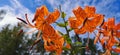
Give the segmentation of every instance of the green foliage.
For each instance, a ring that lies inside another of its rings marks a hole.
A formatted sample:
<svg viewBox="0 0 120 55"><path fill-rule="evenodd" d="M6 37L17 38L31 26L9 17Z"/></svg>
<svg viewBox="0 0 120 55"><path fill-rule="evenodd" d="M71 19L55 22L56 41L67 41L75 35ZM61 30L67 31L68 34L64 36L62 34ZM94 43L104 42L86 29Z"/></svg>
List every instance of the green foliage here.
<svg viewBox="0 0 120 55"><path fill-rule="evenodd" d="M65 27L65 24L63 23L56 23L57 25L61 27Z"/></svg>
<svg viewBox="0 0 120 55"><path fill-rule="evenodd" d="M68 22L67 21L64 23L60 23L56 22L56 24L60 27L64 27L68 26Z"/></svg>
<svg viewBox="0 0 120 55"><path fill-rule="evenodd" d="M0 55L20 55L25 54L23 55L28 55L28 49L29 45L28 42L25 42L26 38L26 36L24 36L24 32L19 34L18 36L19 31L21 28L22 27L18 27L16 26L11 29L9 29L9 25L5 26L7 27L2 28L1 32L0 33ZM29 41L29 43L30 43L30 42Z"/></svg>
<svg viewBox="0 0 120 55"><path fill-rule="evenodd" d="M66 17L66 13L64 12L61 13L61 18L65 18Z"/></svg>
<svg viewBox="0 0 120 55"><path fill-rule="evenodd" d="M39 54L44 55L46 51L45 52L44 46L44 42L41 38L39 42L38 44L37 42L37 44L33 46L32 50L35 51L33 50L38 50L35 52L32 53L41 53ZM32 42L30 45L34 44L34 42L37 38L36 37L38 33L38 32L34 34L32 34L32 40L31 38ZM41 35L39 36L41 37Z"/></svg>
<svg viewBox="0 0 120 55"><path fill-rule="evenodd" d="M65 34L63 35L64 39L68 42L67 43L71 44L72 42L72 40L67 36L69 35Z"/></svg>
<svg viewBox="0 0 120 55"><path fill-rule="evenodd" d="M69 32L73 30L71 27L70 29L68 29Z"/></svg>
<svg viewBox="0 0 120 55"><path fill-rule="evenodd" d="M92 51L91 54L93 55L97 53L97 50L95 45L94 44L94 40L93 39L89 39L89 44L88 45L90 46L88 46L91 51Z"/></svg>

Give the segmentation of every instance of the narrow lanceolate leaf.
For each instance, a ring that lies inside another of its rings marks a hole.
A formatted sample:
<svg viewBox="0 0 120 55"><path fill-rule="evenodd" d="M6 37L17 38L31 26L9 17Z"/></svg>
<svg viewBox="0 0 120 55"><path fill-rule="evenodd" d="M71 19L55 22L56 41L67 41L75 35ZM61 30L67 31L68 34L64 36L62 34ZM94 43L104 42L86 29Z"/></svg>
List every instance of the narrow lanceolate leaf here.
<svg viewBox="0 0 120 55"><path fill-rule="evenodd" d="M57 25L61 27L65 27L67 25L64 23L56 23Z"/></svg>
<svg viewBox="0 0 120 55"><path fill-rule="evenodd" d="M70 38L67 38L67 43L71 44L72 42Z"/></svg>
<svg viewBox="0 0 120 55"><path fill-rule="evenodd" d="M28 23L26 21L22 19L17 17L17 19L21 21L26 24Z"/></svg>
<svg viewBox="0 0 120 55"><path fill-rule="evenodd" d="M82 45L82 42L77 42L79 41L75 42L75 44Z"/></svg>
<svg viewBox="0 0 120 55"><path fill-rule="evenodd" d="M70 44L72 43L72 40L67 36L69 35L65 34L63 36L67 43Z"/></svg>
<svg viewBox="0 0 120 55"><path fill-rule="evenodd" d="M65 25L67 26L68 25L68 21L65 21Z"/></svg>
<svg viewBox="0 0 120 55"><path fill-rule="evenodd" d="M69 32L73 30L73 28L71 28L67 30L69 31Z"/></svg>
<svg viewBox="0 0 120 55"><path fill-rule="evenodd" d="M58 31L58 33L61 33L59 34L64 35L62 32Z"/></svg>
<svg viewBox="0 0 120 55"><path fill-rule="evenodd" d="M65 18L66 14L65 12L62 12L61 17L64 18Z"/></svg>

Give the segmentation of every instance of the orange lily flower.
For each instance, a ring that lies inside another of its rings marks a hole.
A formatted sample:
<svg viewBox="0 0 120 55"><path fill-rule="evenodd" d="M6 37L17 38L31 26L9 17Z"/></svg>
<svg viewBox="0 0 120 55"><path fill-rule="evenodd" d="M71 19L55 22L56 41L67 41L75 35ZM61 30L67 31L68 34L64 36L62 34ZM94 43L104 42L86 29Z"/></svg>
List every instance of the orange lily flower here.
<svg viewBox="0 0 120 55"><path fill-rule="evenodd" d="M49 10L45 7L47 6L42 6L39 8L37 8L34 18L32 21L33 22L35 22L35 25L32 25L29 21L26 13L26 18L27 22L19 18L18 19L29 25L29 26L33 28L37 28L37 29L42 31L42 37L44 41L44 46L47 51L56 51L57 54L60 55L61 51L62 53L62 49L64 42L64 38L61 37L58 32L54 30L54 28L49 24L51 24L57 20L60 15L60 13L57 9L53 12L52 13L48 11ZM40 33L39 32L37 38L39 38ZM37 43L38 43L39 40L34 41Z"/></svg>
<svg viewBox="0 0 120 55"><path fill-rule="evenodd" d="M43 33L43 37L42 37L44 41L44 46L47 51L56 51L57 54L60 55L61 51L62 53L62 49L64 41L64 40L54 29L50 24L56 21L60 15L59 11L57 10L56 10L52 13L49 14L49 13L46 7L44 6L40 7L42 8L38 8L35 14L35 16L33 20L33 23L35 20L35 26L37 29L42 31ZM44 19L45 18L47 19Z"/></svg>
<svg viewBox="0 0 120 55"><path fill-rule="evenodd" d="M77 18L71 17L69 19L69 23L71 28L74 28L75 33L78 34L83 34L87 32L93 32L96 28L96 27L102 23L104 16L100 14L96 14L95 11L96 10L95 7L90 6L86 6L84 10L79 6L78 8L77 6L77 8L73 10L73 12L76 17Z"/></svg>
<svg viewBox="0 0 120 55"><path fill-rule="evenodd" d="M64 38L59 36L58 37L53 39L47 38L46 38L48 36L44 35L43 34L44 44L44 48L48 51L56 51L56 54L59 55L61 54L63 45L64 43ZM46 37L45 37L45 36L46 36Z"/></svg>
<svg viewBox="0 0 120 55"><path fill-rule="evenodd" d="M109 18L107 22L104 22L104 24L102 25L102 29L100 31L103 34L102 38L100 39L100 36L99 35L100 42L102 46L105 42L108 42L105 44L105 48L109 50L112 50L112 46L114 46L115 43L119 43L118 40L116 38L119 38L120 36L119 34L120 34L120 31L119 30L120 30L120 27L119 26L120 26L120 23L116 25L115 25L115 19L114 18ZM118 33L119 33L119 34ZM96 38L97 38L97 37Z"/></svg>
<svg viewBox="0 0 120 55"><path fill-rule="evenodd" d="M54 29L50 24L56 21L60 15L60 13L57 9L53 12L52 13L48 12L48 8L47 10L46 6L42 6L39 8L37 8L34 18L32 21L33 22L35 22L35 25L32 25L29 21L26 13L26 16L25 14L27 22L25 22L25 21L18 18L19 20L23 21L31 27L34 28L38 28L36 29L40 30L46 34L46 35L51 36L55 33L55 30Z"/></svg>
<svg viewBox="0 0 120 55"><path fill-rule="evenodd" d="M34 28L38 28L37 29L42 31L42 33L48 35L50 37L56 35L54 34L55 32L54 28L50 25L50 24L56 21L60 15L60 13L57 9L53 12L52 13L48 12L48 8L47 10L46 6L42 6L39 8L37 8L34 18L32 21L33 22L35 22L35 25L32 25L29 21L27 17L27 16L26 14L26 18L28 25Z"/></svg>
<svg viewBox="0 0 120 55"><path fill-rule="evenodd" d="M26 14L26 18L28 25L34 28L38 28L37 29L42 31L42 33L52 38L57 37L55 36L56 34L55 35L56 32L52 26L50 24L56 21L60 15L60 12L56 9L54 12L50 13L47 8L46 6L42 6L39 8L37 8L34 18L32 21L33 22L35 22L35 25L32 25L29 21L27 17L27 16Z"/></svg>
<svg viewBox="0 0 120 55"><path fill-rule="evenodd" d="M53 27L50 26L50 24L56 21L60 15L60 13L57 9L53 12L51 13L47 11L49 10L45 7L47 6L43 6L37 9L33 20L31 21L34 22L35 20L35 26L38 30L42 30L42 32L44 32L48 34L52 34L50 35L54 34L55 30L54 31Z"/></svg>
<svg viewBox="0 0 120 55"><path fill-rule="evenodd" d="M115 25L115 19L114 18L110 18L109 17L108 22L105 22L102 27L104 29L100 31L104 33L104 36L109 36L111 34L114 36L118 37L119 39L120 35L120 30L119 32L120 28L120 23L119 23Z"/></svg>

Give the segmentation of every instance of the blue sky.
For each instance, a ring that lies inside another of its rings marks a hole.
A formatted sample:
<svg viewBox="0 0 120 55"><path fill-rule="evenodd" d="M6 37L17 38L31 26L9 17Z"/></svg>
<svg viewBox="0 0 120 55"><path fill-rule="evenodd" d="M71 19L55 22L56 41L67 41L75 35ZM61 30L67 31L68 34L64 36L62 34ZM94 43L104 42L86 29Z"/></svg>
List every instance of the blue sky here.
<svg viewBox="0 0 120 55"><path fill-rule="evenodd" d="M72 12L72 9L78 6L80 6L84 8L84 6L88 5L93 6L97 7L96 8L96 12L99 13L104 14L105 16L105 18L115 17L117 21L115 22L120 22L120 8L119 4L120 6L120 1L118 0L0 0L0 10L3 9L5 9L7 12L7 16L6 14L3 20L1 20L0 24L0 26L4 25L3 23L4 23L8 21L8 20L11 21L5 24L12 24L13 24L17 22L19 22L15 19L11 17L20 17L24 18L24 14L27 13L29 14L30 19L32 19L34 15L36 8L42 6L40 5L45 5L47 6L49 11L53 11L54 9L59 7L60 4L62 7L62 11L66 12L67 14L67 15L66 19L71 16L74 16ZM9 18L6 17L8 16ZM3 22L2 21L6 21L4 22ZM2 22L2 25L1 23L1 22Z"/></svg>

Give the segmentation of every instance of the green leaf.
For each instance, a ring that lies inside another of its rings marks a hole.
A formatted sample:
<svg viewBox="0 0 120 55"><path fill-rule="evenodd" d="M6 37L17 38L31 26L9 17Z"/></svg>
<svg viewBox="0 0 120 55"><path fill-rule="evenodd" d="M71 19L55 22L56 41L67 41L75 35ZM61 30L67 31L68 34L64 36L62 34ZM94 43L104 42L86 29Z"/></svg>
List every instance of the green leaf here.
<svg viewBox="0 0 120 55"><path fill-rule="evenodd" d="M73 30L73 28L71 28L67 30L69 31L69 32Z"/></svg>
<svg viewBox="0 0 120 55"><path fill-rule="evenodd" d="M67 38L67 43L71 44L72 42L70 38Z"/></svg>
<svg viewBox="0 0 120 55"><path fill-rule="evenodd" d="M61 23L55 22L59 27L65 27L66 26L65 23Z"/></svg>
<svg viewBox="0 0 120 55"><path fill-rule="evenodd" d="M64 47L61 49L66 50L70 50L68 48Z"/></svg>
<svg viewBox="0 0 120 55"><path fill-rule="evenodd" d="M64 18L65 18L66 14L65 12L62 12L61 17Z"/></svg>
<svg viewBox="0 0 120 55"><path fill-rule="evenodd" d="M66 34L63 35L64 39L67 39L68 35Z"/></svg>
<svg viewBox="0 0 120 55"><path fill-rule="evenodd" d="M67 26L68 25L68 21L65 21L65 25Z"/></svg>
<svg viewBox="0 0 120 55"><path fill-rule="evenodd" d="M70 38L69 38L67 34L65 34L63 35L64 39L68 42L67 43L71 44L72 42Z"/></svg>
<svg viewBox="0 0 120 55"><path fill-rule="evenodd" d="M58 31L61 35L64 35L62 32Z"/></svg>
<svg viewBox="0 0 120 55"><path fill-rule="evenodd" d="M55 22L59 27L64 27L68 26L68 21L65 21L65 23L59 22L61 23Z"/></svg>
<svg viewBox="0 0 120 55"><path fill-rule="evenodd" d="M79 41L75 42L75 44L82 45L82 42L77 42Z"/></svg>

